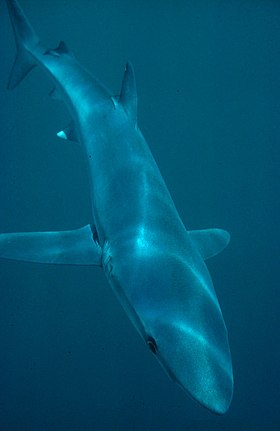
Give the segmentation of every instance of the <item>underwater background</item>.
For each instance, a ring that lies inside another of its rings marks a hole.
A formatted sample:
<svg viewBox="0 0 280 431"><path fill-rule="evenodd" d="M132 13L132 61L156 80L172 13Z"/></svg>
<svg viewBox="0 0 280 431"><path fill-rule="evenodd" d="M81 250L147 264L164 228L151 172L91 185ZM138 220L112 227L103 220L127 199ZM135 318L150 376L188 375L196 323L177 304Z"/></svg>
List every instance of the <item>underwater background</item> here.
<svg viewBox="0 0 280 431"><path fill-rule="evenodd" d="M186 396L178 386L171 382L130 323L99 268L40 265L0 260L0 431L95 430L102 431L132 430L139 431L275 431L280 429L280 292L279 288L280 256L279 208L280 104L280 2L276 0L66 0L47 1L21 0L21 5L42 40L52 48L64 39L80 62L118 95L126 60L130 60L134 66L137 81L139 104L139 125L154 155L184 223L190 229L221 227L231 232L231 243L225 251L207 262L227 325L234 366L235 390L231 407L225 416L219 417L210 413ZM91 222L88 186L82 151L79 146L57 139L56 133L68 123L69 117L63 105L47 97L53 85L41 70L34 70L12 93L5 88L15 53L15 44L5 2L0 0L0 131L0 232L74 229Z"/></svg>

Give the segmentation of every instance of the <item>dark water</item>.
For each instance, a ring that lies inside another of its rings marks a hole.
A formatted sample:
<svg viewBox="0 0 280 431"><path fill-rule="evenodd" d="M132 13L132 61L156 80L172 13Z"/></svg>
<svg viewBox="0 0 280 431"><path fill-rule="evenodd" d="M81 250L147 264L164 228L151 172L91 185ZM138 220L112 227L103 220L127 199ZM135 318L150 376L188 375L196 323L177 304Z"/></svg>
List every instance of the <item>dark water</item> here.
<svg viewBox="0 0 280 431"><path fill-rule="evenodd" d="M61 38L65 40L82 63L118 94L126 60L130 59L135 68L139 99L139 124L148 141L183 219L189 228L222 227L230 231L233 240L227 250L208 263L228 328L234 365L235 393L231 408L224 417L216 417L186 397L179 387L170 382L133 328L107 284L101 270L95 268L57 267L0 261L0 431L31 430L87 430L220 431L275 431L280 429L280 344L279 238L280 48L280 2L267 0L190 1L80 0L38 2L34 0L21 0L22 5L42 39L53 48ZM68 123L68 115L62 105L47 98L51 85L42 72L36 69L13 93L5 88L15 51L13 38L5 4L0 0L0 41L1 74L0 93L1 130L0 161L0 228L1 232L72 229L90 222L90 208L87 183L81 150L78 146L59 141L54 134Z"/></svg>

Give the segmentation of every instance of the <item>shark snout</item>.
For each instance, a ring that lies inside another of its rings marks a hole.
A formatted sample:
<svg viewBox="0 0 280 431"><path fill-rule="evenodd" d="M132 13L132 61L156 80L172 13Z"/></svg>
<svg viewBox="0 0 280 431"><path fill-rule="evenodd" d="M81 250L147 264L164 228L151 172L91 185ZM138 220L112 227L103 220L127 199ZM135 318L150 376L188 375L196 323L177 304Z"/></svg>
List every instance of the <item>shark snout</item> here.
<svg viewBox="0 0 280 431"><path fill-rule="evenodd" d="M150 349L155 355L171 379L181 386L190 396L202 405L217 414L224 414L228 409L231 402L233 391L233 380L231 358L227 340L226 338L223 344L218 345L210 342L205 335L195 331L195 329L179 321L175 320L167 324L159 324L154 327L153 336L149 336L147 343Z"/></svg>

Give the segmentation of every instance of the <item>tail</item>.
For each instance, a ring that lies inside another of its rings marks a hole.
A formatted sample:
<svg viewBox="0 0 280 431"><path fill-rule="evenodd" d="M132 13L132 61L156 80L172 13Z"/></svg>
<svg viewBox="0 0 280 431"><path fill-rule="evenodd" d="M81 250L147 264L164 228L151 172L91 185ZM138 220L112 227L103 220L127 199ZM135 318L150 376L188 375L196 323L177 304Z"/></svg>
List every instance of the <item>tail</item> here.
<svg viewBox="0 0 280 431"><path fill-rule="evenodd" d="M7 87L9 89L15 88L25 77L36 64L34 57L32 55L31 50L38 45L40 41L16 0L6 0L10 18L14 33L17 50L17 54L11 71Z"/></svg>

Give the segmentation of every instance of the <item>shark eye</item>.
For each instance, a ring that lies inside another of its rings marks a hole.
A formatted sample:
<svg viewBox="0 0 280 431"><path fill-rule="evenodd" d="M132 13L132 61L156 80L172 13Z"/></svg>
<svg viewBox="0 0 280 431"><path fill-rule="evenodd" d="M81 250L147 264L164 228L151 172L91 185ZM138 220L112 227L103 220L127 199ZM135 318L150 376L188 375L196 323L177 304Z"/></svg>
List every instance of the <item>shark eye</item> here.
<svg viewBox="0 0 280 431"><path fill-rule="evenodd" d="M157 345L153 337L149 336L146 341L148 346L154 355L155 353L156 355L157 349Z"/></svg>

